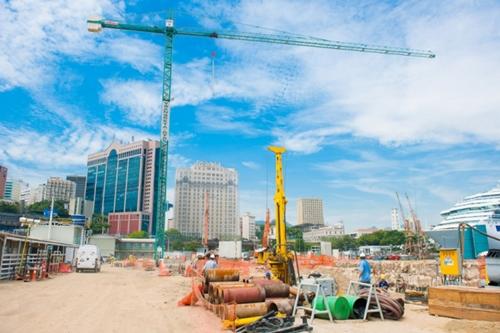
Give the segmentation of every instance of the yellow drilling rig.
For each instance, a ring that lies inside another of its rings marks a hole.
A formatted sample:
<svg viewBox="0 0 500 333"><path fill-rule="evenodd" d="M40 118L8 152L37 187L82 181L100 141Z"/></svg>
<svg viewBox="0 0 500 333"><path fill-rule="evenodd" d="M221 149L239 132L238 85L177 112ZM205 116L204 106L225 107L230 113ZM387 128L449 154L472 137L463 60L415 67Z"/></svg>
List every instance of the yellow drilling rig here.
<svg viewBox="0 0 500 333"><path fill-rule="evenodd" d="M286 222L286 206L287 202L284 189L284 185L282 161L282 155L286 149L282 147L271 146L267 148L275 154L276 168L276 191L274 197L276 219L275 220L275 233L276 243L274 249L268 248L258 256L265 260L271 271L273 278L278 279L288 284L292 285L296 285L296 277L294 265L294 255L287 249Z"/></svg>

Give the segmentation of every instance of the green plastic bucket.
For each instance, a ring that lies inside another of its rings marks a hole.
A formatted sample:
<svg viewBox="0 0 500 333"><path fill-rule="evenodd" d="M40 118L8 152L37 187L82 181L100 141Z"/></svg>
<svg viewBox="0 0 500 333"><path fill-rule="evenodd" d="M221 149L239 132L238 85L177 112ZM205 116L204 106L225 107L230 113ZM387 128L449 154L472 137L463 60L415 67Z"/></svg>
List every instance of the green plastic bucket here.
<svg viewBox="0 0 500 333"><path fill-rule="evenodd" d="M326 308L323 296L316 296L313 300L312 306L316 309L316 310L321 311L325 310Z"/></svg>
<svg viewBox="0 0 500 333"><path fill-rule="evenodd" d="M345 297L341 296L327 296L326 299L331 315L337 320L345 320L349 318L351 311L351 307L348 301Z"/></svg>
<svg viewBox="0 0 500 333"><path fill-rule="evenodd" d="M349 317L355 319L361 319L364 317L364 313L366 308L366 299L360 298L356 296L349 295L345 295L343 296L347 301L349 306L350 312Z"/></svg>

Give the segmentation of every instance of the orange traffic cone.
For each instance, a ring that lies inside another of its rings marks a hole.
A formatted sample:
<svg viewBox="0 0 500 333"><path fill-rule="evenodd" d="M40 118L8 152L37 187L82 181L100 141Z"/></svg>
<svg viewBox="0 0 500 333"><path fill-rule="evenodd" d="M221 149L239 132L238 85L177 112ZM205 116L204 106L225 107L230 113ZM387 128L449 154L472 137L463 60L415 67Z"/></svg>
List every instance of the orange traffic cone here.
<svg viewBox="0 0 500 333"><path fill-rule="evenodd" d="M168 269L165 265L163 260L161 260L160 263L159 267L160 271L159 272L159 276L169 276L171 275L169 270Z"/></svg>
<svg viewBox="0 0 500 333"><path fill-rule="evenodd" d="M190 306L192 302L193 297L193 293L192 291L190 292L180 300L178 301L177 305L180 306Z"/></svg>

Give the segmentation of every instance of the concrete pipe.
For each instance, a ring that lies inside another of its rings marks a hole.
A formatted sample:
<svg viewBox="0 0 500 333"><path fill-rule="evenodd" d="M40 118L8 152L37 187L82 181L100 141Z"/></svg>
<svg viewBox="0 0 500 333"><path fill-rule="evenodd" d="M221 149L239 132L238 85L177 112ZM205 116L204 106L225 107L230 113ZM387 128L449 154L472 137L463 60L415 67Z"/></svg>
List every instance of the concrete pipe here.
<svg viewBox="0 0 500 333"><path fill-rule="evenodd" d="M256 302L258 303L234 304L229 304L225 306L225 318L223 319L230 320L234 320L238 319L265 315L267 312L267 307L266 302Z"/></svg>
<svg viewBox="0 0 500 333"><path fill-rule="evenodd" d="M224 303L234 302L238 304L247 303L263 302L265 299L265 293L264 289L258 286L253 287L239 288L232 288L224 289L223 294L223 299Z"/></svg>

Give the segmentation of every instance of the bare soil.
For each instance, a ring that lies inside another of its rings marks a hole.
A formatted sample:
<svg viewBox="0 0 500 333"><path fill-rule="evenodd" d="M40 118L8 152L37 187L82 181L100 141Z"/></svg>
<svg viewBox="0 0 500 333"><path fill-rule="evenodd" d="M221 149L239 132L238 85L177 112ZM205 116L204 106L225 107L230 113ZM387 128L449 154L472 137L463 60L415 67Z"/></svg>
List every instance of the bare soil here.
<svg viewBox="0 0 500 333"><path fill-rule="evenodd" d="M9 332L25 332L50 333L69 332L73 333L86 332L138 332L143 333L166 332L195 332L208 333L221 331L221 321L216 315L199 306L189 307L177 307L176 302L190 291L191 280L180 276L158 277L158 271L148 272L138 268L116 268L105 265L100 273L80 273L60 274L53 279L26 283L18 281L0 282L0 333ZM324 320L315 320L313 332L324 333L333 331L343 333L369 332L398 333L426 332L461 333L470 332L493 333L500 332L500 323L459 320L429 316L425 307L409 305L402 321L384 321L373 319L366 322L339 322L332 324Z"/></svg>

